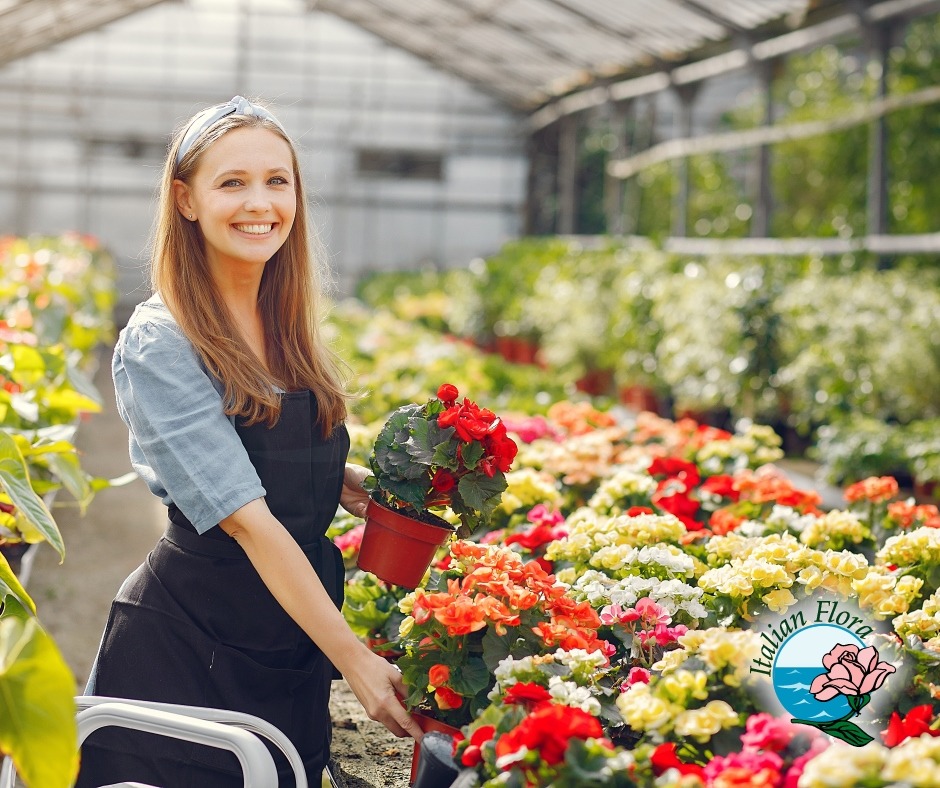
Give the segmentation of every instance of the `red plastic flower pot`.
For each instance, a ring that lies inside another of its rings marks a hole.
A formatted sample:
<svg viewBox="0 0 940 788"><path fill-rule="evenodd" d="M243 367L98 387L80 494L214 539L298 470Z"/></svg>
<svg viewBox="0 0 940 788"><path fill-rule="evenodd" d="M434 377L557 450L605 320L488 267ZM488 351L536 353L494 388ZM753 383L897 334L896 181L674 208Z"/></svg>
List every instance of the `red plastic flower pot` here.
<svg viewBox="0 0 940 788"><path fill-rule="evenodd" d="M453 528L442 519L440 526L426 523L392 510L370 499L366 514L366 523L357 563L359 568L375 575L387 583L413 589L419 585L437 550L453 534Z"/></svg>
<svg viewBox="0 0 940 788"><path fill-rule="evenodd" d="M416 722L423 733L437 732L453 736L459 734L461 729L420 713L413 712L411 715ZM421 755L421 745L416 740L414 747L411 770L409 781L409 786L414 784Z"/></svg>

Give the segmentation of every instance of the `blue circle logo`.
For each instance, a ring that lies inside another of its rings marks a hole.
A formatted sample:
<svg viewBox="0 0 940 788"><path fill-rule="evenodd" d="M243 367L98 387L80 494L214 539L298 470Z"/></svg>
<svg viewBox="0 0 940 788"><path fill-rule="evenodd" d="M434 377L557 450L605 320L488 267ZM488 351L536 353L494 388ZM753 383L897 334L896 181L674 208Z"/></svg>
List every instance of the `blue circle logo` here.
<svg viewBox="0 0 940 788"><path fill-rule="evenodd" d="M851 631L839 626L827 624L814 624L798 630L791 635L781 644L772 668L772 681L775 694L785 709L795 718L820 722L832 721L843 717L851 711L846 694L821 691L814 695L811 689L831 682L818 677L828 675L829 671L823 660L841 646L847 647L844 651L857 653L865 649L865 642ZM826 700L820 699L828 695L833 695Z"/></svg>

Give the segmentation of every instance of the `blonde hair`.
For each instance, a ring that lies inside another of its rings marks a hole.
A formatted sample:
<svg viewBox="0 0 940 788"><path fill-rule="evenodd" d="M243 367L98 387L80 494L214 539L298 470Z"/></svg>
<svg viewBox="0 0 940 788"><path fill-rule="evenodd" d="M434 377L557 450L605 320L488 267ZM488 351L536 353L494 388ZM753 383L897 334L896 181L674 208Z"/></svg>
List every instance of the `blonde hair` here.
<svg viewBox="0 0 940 788"><path fill-rule="evenodd" d="M280 416L280 397L275 388L282 385L287 391L310 389L318 401L317 422L325 438L346 418L346 392L337 361L320 335L322 270L307 221L307 209L299 164L293 143L276 123L258 116L230 115L222 118L199 137L176 165L177 154L187 123L173 136L162 177L158 211L154 226L151 257L151 283L211 373L222 382L225 414L244 417L248 425L264 421L271 427ZM230 130L247 127L265 128L280 136L290 147L296 196L296 218L284 244L265 265L259 289L258 302L265 331L266 368L245 342L210 275L202 233L196 223L187 221L178 210L173 189L174 178L190 183L204 152Z"/></svg>

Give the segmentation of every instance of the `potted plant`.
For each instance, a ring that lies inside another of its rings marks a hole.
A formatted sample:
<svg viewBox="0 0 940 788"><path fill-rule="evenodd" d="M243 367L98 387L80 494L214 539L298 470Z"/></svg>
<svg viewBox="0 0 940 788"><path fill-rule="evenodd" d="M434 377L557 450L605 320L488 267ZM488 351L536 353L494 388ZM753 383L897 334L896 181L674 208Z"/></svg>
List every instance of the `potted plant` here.
<svg viewBox="0 0 940 788"><path fill-rule="evenodd" d="M593 654L591 662L606 663L614 648L597 636L601 621L588 602L578 602L536 561L526 562L508 546L479 545L461 539L451 544L448 568L434 575L427 589L417 589L402 600L399 607L405 615L396 646L402 653L397 662L410 693L404 702L422 729L455 733L489 704L488 694L494 685L497 665L511 654L515 658L548 655L576 649ZM420 751L415 752L413 771L417 764Z"/></svg>
<svg viewBox="0 0 940 788"><path fill-rule="evenodd" d="M392 584L413 588L419 584L436 551L454 531L452 524L434 512L448 508L460 519L460 535L468 535L487 524L507 485L505 477L517 452L516 444L508 435L505 426L495 414L466 398L458 404L458 388L447 383L440 386L436 396L423 405L411 404L396 409L378 434L370 460L373 475L366 480L371 493L357 566Z"/></svg>

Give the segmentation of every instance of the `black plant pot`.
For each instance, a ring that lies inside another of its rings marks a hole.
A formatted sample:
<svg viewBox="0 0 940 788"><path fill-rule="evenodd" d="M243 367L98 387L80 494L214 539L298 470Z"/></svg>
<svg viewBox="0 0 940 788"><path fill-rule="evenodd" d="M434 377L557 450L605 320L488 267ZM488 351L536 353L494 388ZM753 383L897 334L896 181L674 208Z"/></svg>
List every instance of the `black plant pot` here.
<svg viewBox="0 0 940 788"><path fill-rule="evenodd" d="M453 738L449 735L437 732L430 732L425 734L421 742L419 761L412 788L449 788L457 777L459 772L459 768L452 758Z"/></svg>

